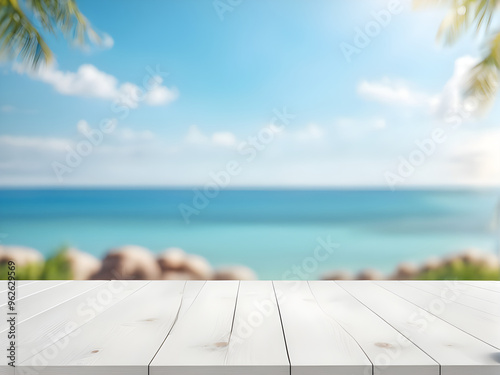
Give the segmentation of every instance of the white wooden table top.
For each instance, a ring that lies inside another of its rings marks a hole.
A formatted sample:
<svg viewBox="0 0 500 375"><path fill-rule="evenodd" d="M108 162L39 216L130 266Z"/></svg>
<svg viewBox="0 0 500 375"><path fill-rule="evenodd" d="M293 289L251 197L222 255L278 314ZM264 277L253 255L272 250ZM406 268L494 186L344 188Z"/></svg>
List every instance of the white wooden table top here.
<svg viewBox="0 0 500 375"><path fill-rule="evenodd" d="M113 281L20 281L17 290L17 331L16 368L8 367L6 355L2 354L0 361L0 374L81 375L251 375L368 375L372 374L403 375L500 375L500 282L348 281ZM0 286L0 303L2 314L0 333L3 354L8 346L7 303L7 282L1 281Z"/></svg>

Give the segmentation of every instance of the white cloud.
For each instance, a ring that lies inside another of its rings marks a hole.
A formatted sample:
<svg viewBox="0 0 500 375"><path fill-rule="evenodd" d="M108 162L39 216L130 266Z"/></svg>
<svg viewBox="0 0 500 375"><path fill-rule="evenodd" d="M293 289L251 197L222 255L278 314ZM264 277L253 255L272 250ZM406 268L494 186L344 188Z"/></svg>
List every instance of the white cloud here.
<svg viewBox="0 0 500 375"><path fill-rule="evenodd" d="M22 66L18 64L12 68L17 72L21 74L27 73L33 78L49 84L58 92L64 95L87 97L96 98L113 101L117 100L130 108L135 108L143 101L149 105L155 106L168 104L178 97L178 92L175 88L170 89L160 84L164 81L159 77L151 77L156 83L150 90L146 90L132 83L127 82L120 84L118 80L113 76L101 71L91 64L85 64L80 66L76 72L64 71L59 70L52 66L43 68L36 72L27 70Z"/></svg>
<svg viewBox="0 0 500 375"><path fill-rule="evenodd" d="M391 104L396 104L415 107L428 104L430 99L429 95L412 90L404 83L395 81L385 77L382 81L376 82L362 81L358 86L358 93L363 97L370 100Z"/></svg>
<svg viewBox="0 0 500 375"><path fill-rule="evenodd" d="M217 132L213 133L212 138L211 136L212 141L215 145L228 146L226 147L234 146L236 143L236 138L234 134L230 132L224 131L226 132Z"/></svg>
<svg viewBox="0 0 500 375"><path fill-rule="evenodd" d="M159 84L155 87L147 92L145 100L148 105L153 106L158 106L167 104L175 100L178 96L178 91L175 89L168 89L167 87L159 85L164 80L160 77L157 76L152 78Z"/></svg>
<svg viewBox="0 0 500 375"><path fill-rule="evenodd" d="M30 137L22 136L2 135L0 138L0 145L3 147L11 147L27 149L32 149L50 151L65 151L74 144L69 140L64 138L46 137Z"/></svg>
<svg viewBox="0 0 500 375"><path fill-rule="evenodd" d="M208 136L203 133L196 125L190 126L186 135L184 139L187 143L195 145L199 145L203 144L208 145L230 147L235 146L237 142L237 138L232 132L224 131L215 132Z"/></svg>
<svg viewBox="0 0 500 375"><path fill-rule="evenodd" d="M470 56L464 56L455 60L453 75L446 83L441 93L435 96L431 104L434 113L439 117L443 117L450 113L457 113L461 111L465 108L464 103L465 98L464 97L465 86L469 78L468 72L479 60ZM477 112L477 108L471 111L470 115L474 116Z"/></svg>
<svg viewBox="0 0 500 375"><path fill-rule="evenodd" d="M329 127L311 123L305 126L284 130L281 137L268 144L254 161L247 163L245 157L236 153L233 147L239 143L235 134L223 130L205 135L197 126L191 126L185 136L180 139L171 139L154 134L147 130L139 130L119 127L86 157L83 164L65 177L64 183L70 185L115 185L119 184L178 185L203 184L207 182L207 171L218 170L229 160L236 160L242 163L244 170L237 182L238 186L386 186L383 173L396 165L399 155L405 156L415 148L415 135L404 131L394 134L395 127L382 131L385 120L378 118L364 120L344 118ZM464 127L449 134L447 138L404 185L409 186L492 186L500 184L500 130L492 128L468 129ZM30 137L6 135L0 137L0 185L58 184L51 166L52 161L64 162L68 154L68 148L75 150L82 137L71 139L48 137ZM75 124L78 132L84 136L93 128L84 119ZM256 134L252 132L243 138ZM359 132L350 137L353 131Z"/></svg>
<svg viewBox="0 0 500 375"><path fill-rule="evenodd" d="M379 129L385 129L387 126L387 124L385 120L383 119L378 119L374 121L373 126L374 128Z"/></svg>
<svg viewBox="0 0 500 375"><path fill-rule="evenodd" d="M468 73L470 69L478 62L478 59L467 55L459 58L455 61L453 73L451 77L446 83L441 92L433 94L429 94L417 91L411 88L405 83L386 78L381 81L377 82L362 81L358 86L358 94L368 100L376 101L391 105L399 105L409 107L425 108L431 113L435 114L439 119L443 119L446 115L460 113L467 107L468 116L473 117L477 115L478 107L472 109L465 105L465 97L464 93L466 84L469 78Z"/></svg>
<svg viewBox="0 0 500 375"><path fill-rule="evenodd" d="M185 138L186 142L194 144L200 144L205 143L209 140L208 139L199 129L196 125L193 125L189 127L187 134Z"/></svg>
<svg viewBox="0 0 500 375"><path fill-rule="evenodd" d="M464 131L458 135L455 142L451 142L446 152L447 159L451 164L455 173L460 180L466 183L472 183L490 185L500 185L500 129L475 129Z"/></svg>
<svg viewBox="0 0 500 375"><path fill-rule="evenodd" d="M324 134L324 130L319 126L317 124L311 123L306 126L306 127L295 132L295 138L301 141L306 141L315 140L323 138Z"/></svg>
<svg viewBox="0 0 500 375"><path fill-rule="evenodd" d="M145 130L137 131L129 128L119 127L109 135L118 139L130 142L131 141L140 141L151 140L155 138L155 135L149 130ZM76 125L78 133L83 136L86 136L94 131L97 131L97 129L92 129L88 122L82 119Z"/></svg>
<svg viewBox="0 0 500 375"><path fill-rule="evenodd" d="M118 129L117 134L121 139L128 141L134 141L151 140L155 138L155 134L148 130L140 131L135 131L129 128L122 128Z"/></svg>
<svg viewBox="0 0 500 375"><path fill-rule="evenodd" d="M87 121L83 120L80 120L77 124L77 129L80 134L85 136L86 135L91 131L91 128Z"/></svg>
<svg viewBox="0 0 500 375"><path fill-rule="evenodd" d="M105 33L103 33L101 37L101 46L106 49L111 49L114 45L114 40L109 34Z"/></svg>

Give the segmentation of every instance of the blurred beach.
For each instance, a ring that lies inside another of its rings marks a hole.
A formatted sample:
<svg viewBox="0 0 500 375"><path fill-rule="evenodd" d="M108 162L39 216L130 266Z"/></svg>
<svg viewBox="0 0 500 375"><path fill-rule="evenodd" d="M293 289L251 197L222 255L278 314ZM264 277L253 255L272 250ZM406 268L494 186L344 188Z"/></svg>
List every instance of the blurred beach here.
<svg viewBox="0 0 500 375"><path fill-rule="evenodd" d="M47 257L63 245L77 248L102 259L110 249L129 244L142 246L157 254L168 248L177 247L191 254L201 255L214 267L244 265L253 270L259 279L284 279L289 271L314 255L319 244L327 242L336 245L335 250L316 262L307 278L318 278L332 270L343 270L354 273L367 268L375 269L385 274L392 272L402 262L422 263L428 259L472 248L494 254L498 245L498 230L495 226L495 209L498 203L499 190L409 190L397 192L369 190L224 190L209 200L205 208L195 208L196 190L126 190L2 189L0 193L0 231L2 244L32 247ZM182 207L191 207L197 212L186 219Z"/></svg>

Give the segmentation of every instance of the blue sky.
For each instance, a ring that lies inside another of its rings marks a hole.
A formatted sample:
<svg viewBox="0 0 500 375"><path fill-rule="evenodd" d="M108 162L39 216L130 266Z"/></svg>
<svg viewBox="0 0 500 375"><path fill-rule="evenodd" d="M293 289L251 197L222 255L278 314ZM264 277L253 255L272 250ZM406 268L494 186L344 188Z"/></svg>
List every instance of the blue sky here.
<svg viewBox="0 0 500 375"><path fill-rule="evenodd" d="M500 132L496 123L499 113L497 104L481 117L473 108L462 117L459 126L451 127L446 114L460 112L464 104L461 95L467 69L481 56L481 42L468 36L454 47L444 48L435 43L435 33L444 14L442 10L413 11L409 1L402 1L391 14L392 1L345 2L314 0L243 1L233 7L229 1L152 1L148 2L79 0L81 10L105 39L102 46L72 47L62 37L48 39L56 57L56 64L34 73L17 64L4 62L0 69L0 186L202 186L212 181L213 175L226 170L228 162L235 161L240 168L230 179L229 187L340 187L497 186L500 182ZM87 151L83 143L105 118L111 120L114 128ZM438 128L446 133L428 154L418 155L419 147ZM255 158L248 159L249 140L271 130L272 140L255 148ZM282 127L271 125L276 112L285 110L295 116ZM356 47L354 36L371 29L373 34L363 48ZM347 60L341 48L347 44L359 49ZM145 78L156 85L139 99ZM220 16L214 4L232 8ZM69 166L68 155L77 152L76 162ZM127 116L112 109L126 105ZM153 79L147 68L161 72Z"/></svg>

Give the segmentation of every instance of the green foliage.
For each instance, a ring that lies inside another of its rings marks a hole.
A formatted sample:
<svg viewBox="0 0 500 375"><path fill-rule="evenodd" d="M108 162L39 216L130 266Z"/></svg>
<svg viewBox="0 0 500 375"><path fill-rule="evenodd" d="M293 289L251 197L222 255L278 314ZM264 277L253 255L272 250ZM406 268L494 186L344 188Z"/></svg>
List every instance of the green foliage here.
<svg viewBox="0 0 500 375"><path fill-rule="evenodd" d="M43 263L33 263L20 267L16 267L16 280L70 280L73 278L70 265L66 255L67 249L65 248L60 248L53 256L49 258ZM7 280L7 264L0 264L0 280Z"/></svg>
<svg viewBox="0 0 500 375"><path fill-rule="evenodd" d="M423 272L416 277L416 279L423 280L500 280L500 269L493 269L477 263L467 263L460 259L456 259L446 264L441 266L434 270Z"/></svg>
<svg viewBox="0 0 500 375"><path fill-rule="evenodd" d="M500 34L498 31L490 32L491 21L498 12L500 0L413 0L414 7L417 9L429 6L444 6L448 8L448 12L440 26L437 35L437 40L446 45L454 45L467 31L474 30L476 36L485 37L488 42L485 47L485 52L482 59L470 70L468 86L464 94L474 97L479 100L479 107L485 108L490 105L498 89L498 81L500 73Z"/></svg>
<svg viewBox="0 0 500 375"><path fill-rule="evenodd" d="M53 53L42 37L43 33L56 35L59 31L66 37L78 44L84 44L87 35L91 41L100 42L98 34L91 28L89 23L79 10L75 0L0 0L0 56L14 60L18 58L37 68L41 62L50 63L53 59ZM35 26L35 19L40 27Z"/></svg>
<svg viewBox="0 0 500 375"><path fill-rule="evenodd" d="M62 248L53 256L46 261L44 266L40 275L40 280L70 280L73 278L72 276L70 264L66 255L67 249Z"/></svg>

